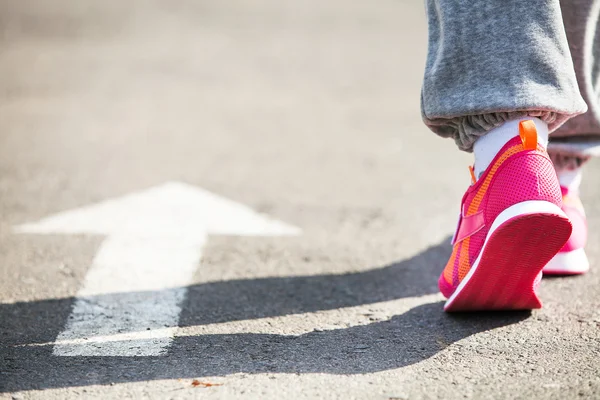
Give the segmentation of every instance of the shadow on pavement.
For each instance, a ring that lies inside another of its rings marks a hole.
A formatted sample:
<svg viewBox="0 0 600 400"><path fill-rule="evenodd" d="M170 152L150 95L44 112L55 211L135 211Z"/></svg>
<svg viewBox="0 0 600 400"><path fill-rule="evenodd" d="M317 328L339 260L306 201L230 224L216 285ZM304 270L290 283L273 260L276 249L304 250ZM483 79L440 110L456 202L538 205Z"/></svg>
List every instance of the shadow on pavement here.
<svg viewBox="0 0 600 400"><path fill-rule="evenodd" d="M254 333L218 334L176 337L167 355L152 357L58 357L52 355L52 343L65 325L74 299L64 299L0 305L0 392L24 390L204 376L224 376L235 373L306 373L359 374L396 368L416 363L434 355L449 344L473 334L518 322L528 317L529 312L476 314L453 316L442 313L442 302L418 306L389 320L361 326L303 334L298 336ZM451 250L445 241L410 259L381 268L353 274L241 280L201 284L190 287L178 326L189 326L332 309L435 293L437 276ZM145 340L130 341L132 346L145 346Z"/></svg>

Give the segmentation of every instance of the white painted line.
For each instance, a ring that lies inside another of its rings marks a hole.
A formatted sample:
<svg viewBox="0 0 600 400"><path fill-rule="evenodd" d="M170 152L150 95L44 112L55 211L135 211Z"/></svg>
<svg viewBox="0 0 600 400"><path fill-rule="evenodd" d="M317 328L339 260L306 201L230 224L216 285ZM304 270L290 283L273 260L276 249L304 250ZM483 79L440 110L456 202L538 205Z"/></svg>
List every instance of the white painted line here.
<svg viewBox="0 0 600 400"><path fill-rule="evenodd" d="M35 223L16 227L18 232L53 234L63 233L103 234L108 236L101 246L78 294L71 314L64 330L57 338L54 354L60 356L153 356L165 354L176 330L183 300L201 256L201 251L208 234L247 235L292 235L300 233L299 229L258 214L246 207L192 186L178 183L169 183L152 189L95 205L57 214ZM143 346L137 346L131 341L85 341L91 337L105 337L130 334L134 337L145 331L152 332L157 330L163 333L154 336L149 333Z"/></svg>
<svg viewBox="0 0 600 400"><path fill-rule="evenodd" d="M186 295L185 286L190 283L201 256L201 250L205 237L192 240L184 238L133 238L118 236L110 236L102 244L85 279L85 283L79 292L65 329L57 338L57 342L94 336L99 336L165 328L171 328L166 336L153 338L143 348L129 347L130 343L115 342L97 347L93 345L86 346L56 345L53 354L61 356L92 356L96 355L113 356L123 355L136 356L153 356L162 354L170 344L173 331L177 326L181 310L180 306ZM118 292L130 292L125 295Z"/></svg>

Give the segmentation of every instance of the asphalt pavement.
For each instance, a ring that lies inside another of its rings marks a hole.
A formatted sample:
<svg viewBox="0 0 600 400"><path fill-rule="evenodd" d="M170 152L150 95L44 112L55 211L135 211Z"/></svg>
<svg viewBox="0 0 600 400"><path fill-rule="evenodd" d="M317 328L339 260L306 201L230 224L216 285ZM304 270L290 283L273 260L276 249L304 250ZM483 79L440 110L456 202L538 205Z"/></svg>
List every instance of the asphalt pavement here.
<svg viewBox="0 0 600 400"><path fill-rule="evenodd" d="M589 163L581 190L589 219L591 272L583 277L544 279L540 290L545 308L529 312L446 315L436 281L451 251L449 240L455 226L461 196L469 182L470 155L458 152L451 141L439 139L422 125L418 106L427 37L424 7L420 0L383 0L376 2L243 0L217 1L0 0L0 399L134 398L387 399L549 399L600 398L600 161Z"/></svg>

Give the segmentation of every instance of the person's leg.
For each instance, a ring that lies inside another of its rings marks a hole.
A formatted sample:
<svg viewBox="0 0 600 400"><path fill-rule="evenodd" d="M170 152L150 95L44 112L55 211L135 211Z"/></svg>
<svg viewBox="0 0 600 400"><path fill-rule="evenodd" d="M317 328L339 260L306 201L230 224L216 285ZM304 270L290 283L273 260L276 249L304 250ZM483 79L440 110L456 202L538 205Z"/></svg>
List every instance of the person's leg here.
<svg viewBox="0 0 600 400"><path fill-rule="evenodd" d="M591 157L600 155L600 28L598 24L600 17L600 0L560 0L566 32L580 91L588 106L588 111L569 120L554 133L548 148L548 152L554 164L563 195L563 210L571 219L573 226L573 232L569 240L561 250L544 269L544 274L582 274L590 268L584 249L587 239L587 225L582 203L579 198L579 187L583 173L583 166Z"/></svg>
<svg viewBox="0 0 600 400"><path fill-rule="evenodd" d="M546 150L547 135L571 118L586 111L587 107L579 91L563 25L559 0L508 0L493 2L470 0L426 0L429 25L429 48L421 98L423 119L429 128L441 136L454 138L460 149L475 152L475 170L472 175L473 183L463 198L459 223L453 239L453 252L439 280L440 290L448 298L445 311L536 308L542 306L533 289L542 269L560 250L571 234L572 226L562 209L561 192L554 168Z"/></svg>
<svg viewBox="0 0 600 400"><path fill-rule="evenodd" d="M600 25L600 0L561 0L561 6L565 28L580 91L588 106L588 111L569 120L553 134L549 147L549 151L557 168L557 172L563 170L572 171L578 168L593 156L600 156Z"/></svg>
<svg viewBox="0 0 600 400"><path fill-rule="evenodd" d="M598 23L600 19L600 0L560 0L566 33L580 92L588 106L588 111L569 120L552 135L552 139L549 149L564 155L556 160L560 164L568 161L570 167L580 164L592 155L600 155L600 27ZM578 160L571 160L565 157L568 154L580 156Z"/></svg>
<svg viewBox="0 0 600 400"><path fill-rule="evenodd" d="M490 2L475 0L426 0L429 29L429 46L421 98L423 120L428 127L441 136L454 138L461 150L472 151L475 140L506 121L528 116L537 117L548 124L550 133L570 118L586 111L586 105L579 92L563 24L559 0L507 0Z"/></svg>

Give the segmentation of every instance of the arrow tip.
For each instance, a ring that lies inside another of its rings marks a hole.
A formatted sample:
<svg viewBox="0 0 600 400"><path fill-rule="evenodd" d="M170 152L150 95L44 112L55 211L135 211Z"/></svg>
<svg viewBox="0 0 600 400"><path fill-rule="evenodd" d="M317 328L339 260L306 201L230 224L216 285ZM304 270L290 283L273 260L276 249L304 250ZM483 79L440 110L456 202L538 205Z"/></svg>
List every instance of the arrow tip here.
<svg viewBox="0 0 600 400"><path fill-rule="evenodd" d="M179 182L169 182L137 193L75 209L57 213L36 222L19 225L14 228L17 233L34 233L51 234L55 233L74 234L93 234L108 235L112 234L161 235L201 235L208 234L266 236L291 236L301 234L301 229L256 212L248 207L194 186Z"/></svg>

